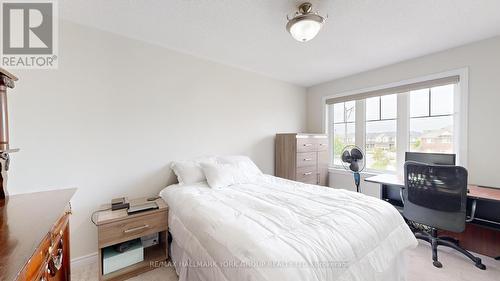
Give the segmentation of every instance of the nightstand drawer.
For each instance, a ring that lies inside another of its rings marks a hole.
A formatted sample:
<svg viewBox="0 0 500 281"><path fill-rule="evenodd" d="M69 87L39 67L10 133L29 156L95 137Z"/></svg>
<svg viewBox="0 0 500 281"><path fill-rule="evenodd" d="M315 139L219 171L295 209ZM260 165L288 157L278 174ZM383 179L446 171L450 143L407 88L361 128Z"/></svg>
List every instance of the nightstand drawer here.
<svg viewBox="0 0 500 281"><path fill-rule="evenodd" d="M112 245L121 242L141 237L142 236L167 230L167 212L163 211L158 213L149 214L107 224L101 225L98 229L98 234L99 244L103 247Z"/></svg>

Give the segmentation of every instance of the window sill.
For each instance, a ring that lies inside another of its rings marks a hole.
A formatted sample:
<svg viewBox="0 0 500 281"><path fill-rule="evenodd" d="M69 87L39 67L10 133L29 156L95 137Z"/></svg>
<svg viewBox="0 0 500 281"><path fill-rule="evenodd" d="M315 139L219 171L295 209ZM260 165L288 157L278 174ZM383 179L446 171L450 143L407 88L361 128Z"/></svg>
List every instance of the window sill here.
<svg viewBox="0 0 500 281"><path fill-rule="evenodd" d="M360 173L363 178L373 176L384 174L396 174L396 172L386 171L363 171ZM344 175L350 175L353 173L350 171L348 171L342 168L337 167L333 166L334 167L330 166L328 169L329 173Z"/></svg>

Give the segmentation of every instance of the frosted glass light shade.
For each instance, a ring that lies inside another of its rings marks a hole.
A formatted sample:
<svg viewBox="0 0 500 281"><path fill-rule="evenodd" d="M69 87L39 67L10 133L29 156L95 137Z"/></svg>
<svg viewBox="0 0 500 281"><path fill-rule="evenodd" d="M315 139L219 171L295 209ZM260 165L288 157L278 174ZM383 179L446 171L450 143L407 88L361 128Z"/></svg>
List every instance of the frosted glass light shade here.
<svg viewBox="0 0 500 281"><path fill-rule="evenodd" d="M319 32L323 24L315 20L305 19L301 19L303 20L298 21L291 25L289 31L293 38L298 41L302 42L306 42L314 38Z"/></svg>
<svg viewBox="0 0 500 281"><path fill-rule="evenodd" d="M291 34L294 39L301 42L306 42L314 38L318 34L322 27L326 19L317 14L310 13L298 15L293 18L289 19L289 20L286 26L287 31Z"/></svg>

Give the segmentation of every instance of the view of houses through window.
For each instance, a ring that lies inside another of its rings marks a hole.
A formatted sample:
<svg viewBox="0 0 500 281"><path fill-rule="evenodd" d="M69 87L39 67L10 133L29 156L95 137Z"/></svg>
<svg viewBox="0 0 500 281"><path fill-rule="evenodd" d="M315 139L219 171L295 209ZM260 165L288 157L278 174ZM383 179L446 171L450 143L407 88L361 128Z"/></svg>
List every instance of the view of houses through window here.
<svg viewBox="0 0 500 281"><path fill-rule="evenodd" d="M330 105L330 130L333 143L333 166L342 165L340 158L342 149L347 145L357 145L363 148L366 156L366 168L370 170L397 171L398 161L404 161L404 159L397 159L398 149L406 151L444 153L454 153L454 84L416 90L404 93L398 93L367 98L362 100L337 103ZM356 104L364 109L364 120L356 120ZM398 122L406 122L406 132L398 132ZM356 139L356 129L364 132L364 139ZM398 120L398 112L403 113L399 116L407 116L407 120ZM398 108L398 98L404 98L407 103L400 103ZM398 141L398 136L403 139Z"/></svg>
<svg viewBox="0 0 500 281"><path fill-rule="evenodd" d="M366 99L366 139L365 143L366 165L367 169L382 170L396 170L396 162L397 114L397 94L374 97Z"/></svg>
<svg viewBox="0 0 500 281"><path fill-rule="evenodd" d="M453 153L453 121L454 101L453 97L454 89L454 84L437 87L410 92L410 151L421 152Z"/></svg>
<svg viewBox="0 0 500 281"><path fill-rule="evenodd" d="M350 102L345 102L334 104L333 133L334 137L333 139L334 157L333 157L335 165L342 165L340 158L341 153L343 148L347 145L355 145L355 101L348 101Z"/></svg>

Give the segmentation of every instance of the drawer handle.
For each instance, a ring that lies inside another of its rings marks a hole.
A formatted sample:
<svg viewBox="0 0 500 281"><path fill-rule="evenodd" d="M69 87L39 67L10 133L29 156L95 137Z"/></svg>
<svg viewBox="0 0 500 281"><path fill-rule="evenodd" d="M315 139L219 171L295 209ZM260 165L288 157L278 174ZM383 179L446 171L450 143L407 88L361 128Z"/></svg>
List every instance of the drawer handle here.
<svg viewBox="0 0 500 281"><path fill-rule="evenodd" d="M57 254L56 256L52 255L51 256L48 263L47 268L48 273L53 277L57 274L57 272L61 269L63 260L63 239L62 236L59 242L59 247L61 247L57 250ZM48 250L51 251L51 249Z"/></svg>
<svg viewBox="0 0 500 281"><path fill-rule="evenodd" d="M63 254L63 249L58 249L58 255L54 257L51 258L52 262L51 262L54 266L55 269L60 270L62 266Z"/></svg>
<svg viewBox="0 0 500 281"><path fill-rule="evenodd" d="M151 227L147 224L145 225L133 228L127 229L122 232L127 233L128 233L137 231Z"/></svg>
<svg viewBox="0 0 500 281"><path fill-rule="evenodd" d="M56 276L57 273L62 266L62 262L64 254L63 251L64 244L63 241L63 237L61 236L59 240L58 245L59 249L57 249L57 255L53 255L52 253L54 245L49 246L49 253L50 257L49 261L47 265L47 273L49 273L52 277Z"/></svg>
<svg viewBox="0 0 500 281"><path fill-rule="evenodd" d="M310 144L303 144L303 146L308 147L313 145L309 143Z"/></svg>
<svg viewBox="0 0 500 281"><path fill-rule="evenodd" d="M303 161L312 161L312 158L304 158Z"/></svg>
<svg viewBox="0 0 500 281"><path fill-rule="evenodd" d="M304 176L311 175L312 175L312 172L307 172L303 174Z"/></svg>

